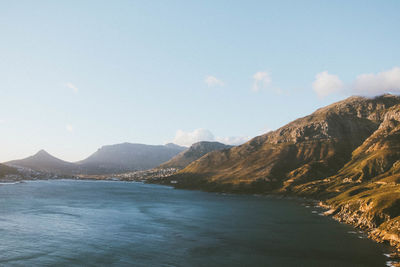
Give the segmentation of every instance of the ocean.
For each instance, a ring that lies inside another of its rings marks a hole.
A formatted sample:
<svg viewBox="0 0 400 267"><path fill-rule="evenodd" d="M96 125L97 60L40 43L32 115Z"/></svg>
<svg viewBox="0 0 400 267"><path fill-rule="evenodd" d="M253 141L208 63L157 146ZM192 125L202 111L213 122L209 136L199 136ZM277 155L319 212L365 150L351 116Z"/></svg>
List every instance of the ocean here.
<svg viewBox="0 0 400 267"><path fill-rule="evenodd" d="M14 184L0 185L0 266L7 266L336 266L384 266L388 260L384 255L390 248L366 238L365 234L348 225L341 224L328 217L321 216L321 209L301 200L265 196L235 195L183 190L176 190L170 187L131 182L105 181L50 180L46 181L30 181Z"/></svg>

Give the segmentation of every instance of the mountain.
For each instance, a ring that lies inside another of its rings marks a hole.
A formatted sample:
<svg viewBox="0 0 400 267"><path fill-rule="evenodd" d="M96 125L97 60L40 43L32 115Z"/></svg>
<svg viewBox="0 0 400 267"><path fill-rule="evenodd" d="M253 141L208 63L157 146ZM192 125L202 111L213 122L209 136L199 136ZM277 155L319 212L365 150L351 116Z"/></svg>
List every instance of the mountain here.
<svg viewBox="0 0 400 267"><path fill-rule="evenodd" d="M318 192L335 192L334 197L326 201L330 208L330 212L337 220L352 224L363 229L370 230L370 237L380 242L386 241L400 250L400 132L400 105L396 105L387 111L382 122L377 130L363 142L361 146L354 150L350 161L334 175L314 185L310 184L301 185L297 190L308 195L310 190Z"/></svg>
<svg viewBox="0 0 400 267"><path fill-rule="evenodd" d="M79 169L79 173L90 174L101 174L118 173L139 170L144 170L154 168L167 161L186 149L186 147L182 147L174 144L160 145L150 145L126 143L103 146L93 154L87 158L76 163Z"/></svg>
<svg viewBox="0 0 400 267"><path fill-rule="evenodd" d="M164 163L159 166L161 168L178 168L180 169L185 167L194 161L200 158L206 154L213 151L227 149L233 146L226 145L218 142L213 142L203 141L194 144L188 149L182 152L170 160Z"/></svg>
<svg viewBox="0 0 400 267"><path fill-rule="evenodd" d="M182 181L181 186L197 187L196 180L201 188L205 187L209 190L224 190L241 191L246 190L262 192L281 191L291 192L297 185L333 175L339 171L351 158L353 151L378 129L383 120L388 108L400 103L400 97L386 95L373 99L358 97L352 97L345 100L320 109L308 116L296 120L276 130L254 138L245 144L225 150L212 152L187 166L178 174L187 182ZM196 177L194 180L189 177Z"/></svg>
<svg viewBox="0 0 400 267"><path fill-rule="evenodd" d="M23 159L10 161L5 163L6 165L27 168L37 171L68 175L83 174L105 174L118 173L136 170L142 170L154 168L164 162L169 160L187 148L173 144L161 145L151 145L124 143L122 144L110 145L104 146L99 149L93 154L84 160L74 163L61 160L51 155L44 150L41 150L34 155Z"/></svg>
<svg viewBox="0 0 400 267"><path fill-rule="evenodd" d="M32 169L37 171L53 173L62 174L69 174L73 173L76 169L76 165L72 163L64 161L53 156L44 150L41 150L34 155L23 159L11 161L4 163L9 166L14 166Z"/></svg>
<svg viewBox="0 0 400 267"><path fill-rule="evenodd" d="M400 96L385 95L374 98L352 97L320 109L308 116L296 120L272 132L259 136L240 146L209 153L190 164L175 175L152 182L169 184L173 181L174 187L214 191L248 193L276 193L303 196L321 200L329 210L327 214L333 215L337 220L349 223L368 231L372 238L380 242L386 241L400 249Z"/></svg>

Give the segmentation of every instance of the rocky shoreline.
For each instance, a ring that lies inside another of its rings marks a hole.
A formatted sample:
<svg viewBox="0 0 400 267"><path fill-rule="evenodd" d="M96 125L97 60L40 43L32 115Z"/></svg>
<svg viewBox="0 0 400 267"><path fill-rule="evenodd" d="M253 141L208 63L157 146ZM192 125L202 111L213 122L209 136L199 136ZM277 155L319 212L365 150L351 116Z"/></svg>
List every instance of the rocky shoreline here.
<svg viewBox="0 0 400 267"><path fill-rule="evenodd" d="M386 210L383 212L377 212L374 208L375 203L366 200L350 201L340 199L339 204L334 204L334 200L327 198L323 201L317 200L311 195L299 195L295 193L291 193L279 191L261 192L256 191L251 187L239 189L239 187L228 186L224 187L220 185L216 188L214 184L200 183L194 183L190 185L180 176L174 175L174 176L145 181L151 183L172 186L177 189L198 190L209 192L214 192L240 194L254 194L271 195L302 199L311 202L325 210L323 215L330 216L335 220L341 223L345 223L353 226L357 229L361 230L367 234L368 238L377 242L387 244L393 248L393 252L388 255L391 259L390 266L400 266L400 222L397 217L390 216L391 213Z"/></svg>
<svg viewBox="0 0 400 267"><path fill-rule="evenodd" d="M348 203L341 206L337 206L329 205L323 202L319 202L319 206L325 209L324 216L330 216L337 221L341 223L345 223L353 226L367 233L368 237L378 243L384 243L393 247L395 251L388 256L394 260L391 264L391 266L400 266L400 234L399 236L400 225L399 221L395 219L391 219L387 215L379 214L373 214L368 212L370 209L367 203L361 203L358 209ZM377 224L382 221L383 223Z"/></svg>

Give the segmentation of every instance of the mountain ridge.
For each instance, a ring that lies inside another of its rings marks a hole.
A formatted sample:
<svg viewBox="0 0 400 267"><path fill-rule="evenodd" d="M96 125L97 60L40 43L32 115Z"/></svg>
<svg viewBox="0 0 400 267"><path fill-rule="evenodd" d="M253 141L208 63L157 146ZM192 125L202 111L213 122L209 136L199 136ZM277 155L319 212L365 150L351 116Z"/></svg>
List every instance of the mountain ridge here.
<svg viewBox="0 0 400 267"><path fill-rule="evenodd" d="M241 182L250 182L258 179L271 180L276 179L295 178L296 173L289 174L287 170L300 172L309 174L318 169L332 173L340 169L351 156L351 152L378 128L383 115L383 110L395 104L400 102L399 97L383 96L373 99L354 97L333 104L327 107L319 109L310 115L296 120L276 130L254 138L244 144L222 152L212 152L187 166L181 173L203 174L211 179L227 182L231 180L236 183ZM356 103L359 108L353 108ZM256 171L254 166L258 166Z"/></svg>
<svg viewBox="0 0 400 267"><path fill-rule="evenodd" d="M221 151L213 151L193 162L176 174L164 179L156 179L150 182L165 184L172 184L175 188L197 189L209 191L243 193L262 193L292 195L322 200L322 205L329 209L326 214L331 215L337 220L351 224L369 232L369 236L376 241L389 243L400 251L400 96L383 95L375 98L351 97L319 109L309 115L291 122L274 131L254 138L242 145Z"/></svg>
<svg viewBox="0 0 400 267"><path fill-rule="evenodd" d="M159 168L184 168L192 162L200 158L206 154L213 151L230 148L233 146L228 145L218 142L205 141L201 141L191 145L188 149L183 151L168 161L160 165Z"/></svg>
<svg viewBox="0 0 400 267"><path fill-rule="evenodd" d="M135 170L141 170L153 168L166 161L187 148L173 144L161 145L150 145L131 143L120 143L122 144L108 145L103 146L90 156L83 160L75 162L70 162L62 160L53 156L46 151L42 149L33 155L22 159L14 160L3 163L5 165L26 168L42 172L66 175L89 174L107 174L123 172Z"/></svg>

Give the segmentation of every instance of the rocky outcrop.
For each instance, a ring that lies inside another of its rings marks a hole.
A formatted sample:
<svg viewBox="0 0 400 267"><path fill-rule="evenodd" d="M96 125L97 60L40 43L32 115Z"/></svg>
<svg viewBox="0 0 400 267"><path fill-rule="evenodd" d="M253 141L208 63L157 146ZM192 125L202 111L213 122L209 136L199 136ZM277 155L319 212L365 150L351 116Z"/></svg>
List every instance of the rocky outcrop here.
<svg viewBox="0 0 400 267"><path fill-rule="evenodd" d="M400 255L400 219L396 217L396 219L389 220L385 222L377 228L374 229L370 232L369 237L374 240L381 243L383 242L387 242L398 250Z"/></svg>
<svg viewBox="0 0 400 267"><path fill-rule="evenodd" d="M328 200L328 202L332 202L335 204L328 206L330 210L327 213L327 215L333 215L333 218L341 222L353 225L358 228L367 231L370 238L380 243L384 242L389 244L399 250L398 257L400 253L400 196L395 196L391 194L395 193L400 194L400 189L397 185L396 191L391 188L386 188L379 190L374 189L366 190L368 193L364 193L360 196L356 196L355 199L349 199L335 203L336 200Z"/></svg>

